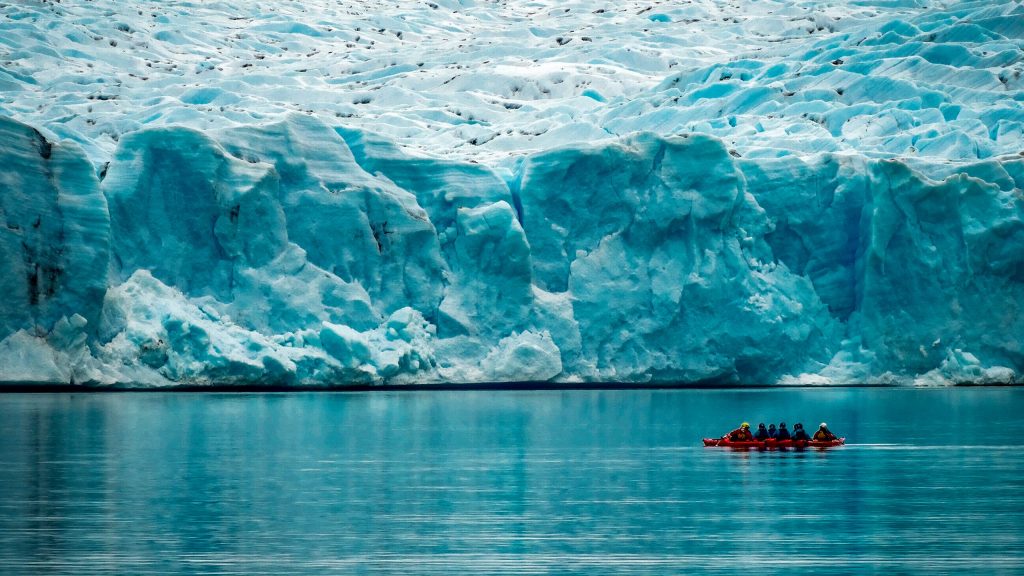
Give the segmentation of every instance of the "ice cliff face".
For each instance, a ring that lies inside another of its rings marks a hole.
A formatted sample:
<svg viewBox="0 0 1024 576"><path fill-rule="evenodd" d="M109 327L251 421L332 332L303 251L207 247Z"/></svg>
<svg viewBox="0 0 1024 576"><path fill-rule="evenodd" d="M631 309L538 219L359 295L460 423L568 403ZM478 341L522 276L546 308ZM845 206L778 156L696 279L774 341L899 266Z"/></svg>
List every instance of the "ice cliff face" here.
<svg viewBox="0 0 1024 576"><path fill-rule="evenodd" d="M947 7L779 4L732 13L712 3L665 9L632 2L608 6L436 2L404 8L281 3L262 10L225 5L155 7L139 3L65 3L34 6L0 4L0 26L12 37L0 58L0 288L0 381L143 385L256 383L294 385L503 381L744 382L1012 382L1024 371L1024 251L1022 126L1024 9L1019 3L962 3Z"/></svg>

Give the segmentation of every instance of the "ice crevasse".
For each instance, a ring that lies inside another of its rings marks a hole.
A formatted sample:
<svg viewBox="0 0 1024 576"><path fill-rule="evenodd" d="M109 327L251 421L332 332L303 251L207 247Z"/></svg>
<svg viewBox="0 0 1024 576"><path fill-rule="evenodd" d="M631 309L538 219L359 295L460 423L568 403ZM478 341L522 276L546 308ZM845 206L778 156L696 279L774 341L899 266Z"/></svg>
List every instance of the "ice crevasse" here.
<svg viewBox="0 0 1024 576"><path fill-rule="evenodd" d="M295 114L277 122L205 133L184 127L152 127L126 135L100 176L74 142L51 142L34 128L10 119L0 120L4 149L0 201L6 223L0 234L4 304L0 310L0 377L6 381L112 385L231 384L320 385L433 382L554 381L805 383L888 382L1014 382L1024 365L1020 336L1024 331L1024 222L1021 218L1024 156L1010 156L971 163L942 178L928 178L900 161L834 154L750 160L734 157L719 138L696 134L668 138L642 132L607 143L569 146L523 156L509 169L408 155L388 141L358 130L330 127L307 115Z"/></svg>

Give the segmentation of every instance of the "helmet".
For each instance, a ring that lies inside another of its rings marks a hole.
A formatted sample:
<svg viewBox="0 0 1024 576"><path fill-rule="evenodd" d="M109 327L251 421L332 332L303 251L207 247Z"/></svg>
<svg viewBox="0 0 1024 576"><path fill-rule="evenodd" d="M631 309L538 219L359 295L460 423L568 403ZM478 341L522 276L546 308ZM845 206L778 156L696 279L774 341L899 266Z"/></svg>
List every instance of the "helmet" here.
<svg viewBox="0 0 1024 576"><path fill-rule="evenodd" d="M802 423L797 423L794 425L794 429L802 429L803 427Z"/></svg>
<svg viewBox="0 0 1024 576"><path fill-rule="evenodd" d="M784 428L786 427L786 423L784 422L780 422L780 428Z"/></svg>
<svg viewBox="0 0 1024 576"><path fill-rule="evenodd" d="M749 423L745 422L744 421L741 425L741 428L748 428L750 427Z"/></svg>
<svg viewBox="0 0 1024 576"><path fill-rule="evenodd" d="M823 422L820 424L820 428L827 428L827 424Z"/></svg>
<svg viewBox="0 0 1024 576"><path fill-rule="evenodd" d="M765 428L765 424L763 423L758 424L759 428Z"/></svg>
<svg viewBox="0 0 1024 576"><path fill-rule="evenodd" d="M771 424L769 424L769 429L775 429L776 427L777 426L773 423Z"/></svg>

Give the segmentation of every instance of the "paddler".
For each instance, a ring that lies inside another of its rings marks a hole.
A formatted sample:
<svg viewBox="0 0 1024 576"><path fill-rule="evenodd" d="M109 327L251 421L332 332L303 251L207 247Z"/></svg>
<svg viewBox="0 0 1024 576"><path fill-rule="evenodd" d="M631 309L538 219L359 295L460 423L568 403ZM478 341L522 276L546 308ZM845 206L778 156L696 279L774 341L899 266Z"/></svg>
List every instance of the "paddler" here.
<svg viewBox="0 0 1024 576"><path fill-rule="evenodd" d="M805 441L810 440L810 436L806 432L803 427L802 423L798 423L794 425L794 429L792 435L792 441Z"/></svg>
<svg viewBox="0 0 1024 576"><path fill-rule="evenodd" d="M778 430L776 429L776 425L773 423L768 425L768 437L772 439L776 439L778 436Z"/></svg>
<svg viewBox="0 0 1024 576"><path fill-rule="evenodd" d="M746 442L753 441L753 436L750 431L750 426L748 422L743 422L740 427L727 434L726 437L729 441L738 442Z"/></svg>
<svg viewBox="0 0 1024 576"><path fill-rule="evenodd" d="M818 441L833 441L838 438L828 429L827 424L823 422L820 424L819 428L813 436L813 440Z"/></svg>
<svg viewBox="0 0 1024 576"><path fill-rule="evenodd" d="M760 423L758 426L758 429L754 436L755 439L759 441L764 441L770 438L771 436L769 432L764 423Z"/></svg>
<svg viewBox="0 0 1024 576"><path fill-rule="evenodd" d="M780 422L778 431L776 439L780 441L787 440L791 440L791 434L787 427L786 422Z"/></svg>

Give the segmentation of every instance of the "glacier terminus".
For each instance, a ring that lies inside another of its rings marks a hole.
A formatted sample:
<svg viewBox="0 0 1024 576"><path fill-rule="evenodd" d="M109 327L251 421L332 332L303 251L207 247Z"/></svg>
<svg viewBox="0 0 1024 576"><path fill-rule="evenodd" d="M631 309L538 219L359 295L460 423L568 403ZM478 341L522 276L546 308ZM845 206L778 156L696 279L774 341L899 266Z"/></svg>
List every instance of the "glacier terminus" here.
<svg viewBox="0 0 1024 576"><path fill-rule="evenodd" d="M1020 1L762 2L642 2L438 0L402 3L315 0L250 3L62 0L0 4L0 382L107 386L246 385L304 386L505 382L901 384L1016 383L1024 378L1024 7Z"/></svg>

